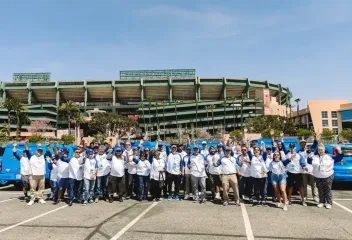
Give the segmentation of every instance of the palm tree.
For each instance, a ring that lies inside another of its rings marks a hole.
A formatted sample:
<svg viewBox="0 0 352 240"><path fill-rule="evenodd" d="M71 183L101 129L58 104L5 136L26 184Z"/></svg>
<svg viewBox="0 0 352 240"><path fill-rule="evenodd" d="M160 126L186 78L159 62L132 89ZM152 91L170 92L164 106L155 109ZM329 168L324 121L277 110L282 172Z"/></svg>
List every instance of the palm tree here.
<svg viewBox="0 0 352 240"><path fill-rule="evenodd" d="M80 112L79 112L75 114L74 115L72 118L73 123L74 121L75 127L75 134L76 144L79 144L80 140L80 126L81 124L86 122L84 114Z"/></svg>
<svg viewBox="0 0 352 240"><path fill-rule="evenodd" d="M209 130L210 125L209 121L208 110L210 110L210 106L205 106L206 114L207 114L208 128Z"/></svg>
<svg viewBox="0 0 352 240"><path fill-rule="evenodd" d="M3 104L3 107L7 108L8 112L8 126L9 130L10 131L11 117L11 112L13 112L15 113L16 123L16 137L19 138L20 136L20 130L24 123L28 122L28 117L25 113L28 109L24 104L19 101L15 99L9 98L7 98ZM10 133L9 131L9 135L10 135Z"/></svg>
<svg viewBox="0 0 352 240"><path fill-rule="evenodd" d="M145 107L144 103L142 103L138 106L142 109L142 114L144 125L144 130L146 133L146 125L145 118L144 105Z"/></svg>
<svg viewBox="0 0 352 240"><path fill-rule="evenodd" d="M212 118L213 132L213 136L215 132L214 114L214 109L217 107L214 105L210 105L212 106L209 106L212 113Z"/></svg>
<svg viewBox="0 0 352 240"><path fill-rule="evenodd" d="M226 127L226 114L227 100L225 99L222 103L224 107L224 111L223 116L224 114L223 118L224 130L225 133Z"/></svg>
<svg viewBox="0 0 352 240"><path fill-rule="evenodd" d="M301 100L302 99L298 98L294 100L297 104L297 109L298 123L299 126L297 127L300 128L301 126L301 121L299 109L299 103Z"/></svg>
<svg viewBox="0 0 352 240"><path fill-rule="evenodd" d="M9 132L8 133L10 137L11 122L10 119L11 121L11 112L14 111L14 102L15 100L11 98L6 98L5 102L2 105L2 107L6 108L8 112L8 130Z"/></svg>
<svg viewBox="0 0 352 240"><path fill-rule="evenodd" d="M242 92L241 101L241 128L243 131L243 119L244 121L243 116L243 105L244 99L244 95Z"/></svg>
<svg viewBox="0 0 352 240"><path fill-rule="evenodd" d="M286 112L286 118L288 114L288 112L289 103L287 100L285 104L286 109L285 114Z"/></svg>
<svg viewBox="0 0 352 240"><path fill-rule="evenodd" d="M147 100L149 103L148 107L149 109L149 124L148 129L151 125L151 103L153 99L153 97L149 96L148 98L147 96Z"/></svg>
<svg viewBox="0 0 352 240"><path fill-rule="evenodd" d="M74 115L79 112L80 112L79 106L74 102L72 100L68 100L67 102L62 104L59 108L59 111L66 117L68 124L68 129L70 135L71 133L71 120Z"/></svg>

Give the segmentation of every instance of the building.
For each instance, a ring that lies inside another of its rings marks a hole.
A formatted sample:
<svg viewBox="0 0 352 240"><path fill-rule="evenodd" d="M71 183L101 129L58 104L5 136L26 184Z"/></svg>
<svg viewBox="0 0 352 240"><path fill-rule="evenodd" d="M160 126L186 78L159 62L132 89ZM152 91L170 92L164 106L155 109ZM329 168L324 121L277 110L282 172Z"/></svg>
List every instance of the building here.
<svg viewBox="0 0 352 240"><path fill-rule="evenodd" d="M21 82L1 82L0 91L0 97L2 101L9 97L19 100L28 106L28 113L31 120L49 120L54 131L67 128L67 121L59 116L57 111L58 107L67 100L72 100L78 104L82 112L86 113L90 110L98 110L114 112L139 119L142 130L156 131L157 127L169 129L167 133L174 133L176 128L199 128L214 129L230 129L236 127L240 127L246 118L268 114L287 115L287 104L293 95L288 88L283 87L279 84L274 84L267 81L221 77L217 78L195 77L194 78L142 79L104 80L65 81ZM0 109L0 119L2 123L7 121L6 109ZM11 130L15 131L15 124L11 124ZM29 128L25 125L21 131L25 131Z"/></svg>
<svg viewBox="0 0 352 240"><path fill-rule="evenodd" d="M325 127L334 131L337 136L340 131L348 126L352 123L352 104L348 104L348 100L309 100L307 103L307 108L299 110L299 115L296 110L296 112L292 112L292 117L295 123L301 127L304 128L314 129L319 135Z"/></svg>

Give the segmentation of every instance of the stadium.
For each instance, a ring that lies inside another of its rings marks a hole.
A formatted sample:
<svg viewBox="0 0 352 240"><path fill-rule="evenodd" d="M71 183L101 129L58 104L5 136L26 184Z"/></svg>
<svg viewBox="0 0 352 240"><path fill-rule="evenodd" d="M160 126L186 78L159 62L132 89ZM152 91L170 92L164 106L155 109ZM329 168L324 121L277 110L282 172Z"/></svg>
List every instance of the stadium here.
<svg viewBox="0 0 352 240"><path fill-rule="evenodd" d="M13 82L1 82L0 95L2 102L7 98L14 98L27 105L30 120L46 120L51 126L48 130L54 134L59 130L67 129L67 121L58 115L58 107L67 100L71 100L77 103L83 113L101 111L114 112L134 118L139 119L141 130L156 131L158 124L161 129L167 129L167 134L175 132L177 128L185 128L222 129L230 130L236 128L240 128L246 118L263 115L275 115L286 116L290 110L288 105L292 96L289 88L283 87L279 84L245 78L217 77L218 78L196 77L194 69L176 69L172 70L121 71L119 80L50 80L50 73L41 78L36 74L26 74L27 78L14 76ZM0 108L0 123L8 122L7 108ZM22 126L22 132L27 132L29 125ZM15 131L16 125L11 123L11 131Z"/></svg>

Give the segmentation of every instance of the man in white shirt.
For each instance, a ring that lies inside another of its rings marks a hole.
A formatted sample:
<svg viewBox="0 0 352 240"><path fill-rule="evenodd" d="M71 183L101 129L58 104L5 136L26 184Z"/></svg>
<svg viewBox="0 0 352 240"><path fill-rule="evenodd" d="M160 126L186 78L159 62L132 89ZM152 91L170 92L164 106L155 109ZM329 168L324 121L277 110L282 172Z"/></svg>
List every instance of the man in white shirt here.
<svg viewBox="0 0 352 240"><path fill-rule="evenodd" d="M191 172L190 168L188 168L187 164L191 156L191 148L189 147L187 147L186 151L187 155L183 158L183 162L182 165L185 166L184 169L184 185L185 193L184 200L188 200L189 198L193 198L193 187L191 179Z"/></svg>
<svg viewBox="0 0 352 240"><path fill-rule="evenodd" d="M79 149L75 149L74 155L71 159L69 163L69 201L68 206L72 206L75 194L75 192L79 203L82 203L83 199L83 154Z"/></svg>
<svg viewBox="0 0 352 240"><path fill-rule="evenodd" d="M28 194L26 193L30 190L29 179L30 171L29 164L29 160L27 156L26 151L23 151L22 155L17 154L17 148L16 150L17 143L13 143L13 154L16 159L20 161L20 171L22 184L23 188L23 192L25 197L25 201L29 200L28 199ZM28 150L28 140L26 143L26 150Z"/></svg>
<svg viewBox="0 0 352 240"><path fill-rule="evenodd" d="M212 145L209 150L210 150L210 152L205 158L206 162L207 160L210 175L210 179L212 196L213 200L218 199L216 200L220 200L221 198L220 193L220 189L222 186L220 176L222 172L221 169L221 167L215 167L213 163L213 160L217 161L220 159L220 155L219 154L215 152L215 148Z"/></svg>
<svg viewBox="0 0 352 240"><path fill-rule="evenodd" d="M174 182L175 186L175 190L174 194L175 200L179 200L179 190L181 178L182 168L182 156L176 151L176 147L174 144L171 148L171 152L167 158L166 164L167 166L167 173L166 179L168 187L168 200L170 201L172 198L172 185Z"/></svg>
<svg viewBox="0 0 352 240"><path fill-rule="evenodd" d="M200 201L200 203L205 203L206 199L206 180L207 176L205 170L206 162L201 154L199 154L199 150L198 146L195 145L193 148L193 154L190 158L187 164L188 168L190 168L191 172L191 176L193 187L194 194L195 198L194 197L194 202ZM198 188L200 185L200 199L198 199Z"/></svg>
<svg viewBox="0 0 352 240"><path fill-rule="evenodd" d="M125 191L125 168L124 166L125 162L125 158L122 154L122 149L118 147L115 151L115 155L113 157L110 151L106 158L111 162L111 170L109 178L109 201L111 204L114 200L113 199L113 194L116 193L118 194L118 200L123 203L123 197L122 197Z"/></svg>
<svg viewBox="0 0 352 240"><path fill-rule="evenodd" d="M26 150L26 153L29 159L30 175L31 173L29 180L30 178L31 194L31 198L28 204L26 205L30 206L34 204L35 199L39 199L39 203L44 204L46 203L43 198L43 194L45 187L45 173L46 163L43 155L43 151L40 144L38 144L38 147L36 151L36 154L32 156L32 155L29 150Z"/></svg>
<svg viewBox="0 0 352 240"><path fill-rule="evenodd" d="M96 181L95 196L95 202L97 203L99 200L100 195L102 194L105 199L105 201L108 201L108 179L110 172L110 161L107 160L106 155L104 152L105 148L104 146L100 146L98 150L98 154L94 155L98 165L98 169Z"/></svg>
<svg viewBox="0 0 352 240"><path fill-rule="evenodd" d="M200 150L200 154L203 155L204 159L209 153L209 150L207 148L207 142L206 141L202 141L202 149Z"/></svg>

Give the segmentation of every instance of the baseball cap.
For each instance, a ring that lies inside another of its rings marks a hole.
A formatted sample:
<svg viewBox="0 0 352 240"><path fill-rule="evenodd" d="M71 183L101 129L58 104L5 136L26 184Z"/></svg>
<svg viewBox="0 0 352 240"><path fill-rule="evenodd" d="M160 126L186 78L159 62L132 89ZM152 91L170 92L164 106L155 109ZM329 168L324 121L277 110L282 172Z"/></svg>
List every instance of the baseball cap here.
<svg viewBox="0 0 352 240"><path fill-rule="evenodd" d="M195 146L194 144L193 149L199 149L199 148L196 144Z"/></svg>
<svg viewBox="0 0 352 240"><path fill-rule="evenodd" d="M266 150L272 150L272 148L270 147L266 147Z"/></svg>
<svg viewBox="0 0 352 240"><path fill-rule="evenodd" d="M119 146L117 149L116 147L116 151L122 151L122 150Z"/></svg>
<svg viewBox="0 0 352 240"><path fill-rule="evenodd" d="M69 150L65 147L64 146L61 150L61 152L69 152Z"/></svg>
<svg viewBox="0 0 352 240"><path fill-rule="evenodd" d="M182 147L184 145L182 143L177 145L178 147Z"/></svg>
<svg viewBox="0 0 352 240"><path fill-rule="evenodd" d="M301 141L300 139L300 144L302 142L306 143L306 140L302 139Z"/></svg>
<svg viewBox="0 0 352 240"><path fill-rule="evenodd" d="M160 142L159 141L158 146L163 146L163 144L164 143Z"/></svg>
<svg viewBox="0 0 352 240"><path fill-rule="evenodd" d="M149 151L150 149L149 148L145 148L144 151Z"/></svg>
<svg viewBox="0 0 352 240"><path fill-rule="evenodd" d="M176 145L172 145L171 149L172 148L177 148Z"/></svg>
<svg viewBox="0 0 352 240"><path fill-rule="evenodd" d="M186 150L191 150L191 148L189 147L187 147Z"/></svg>
<svg viewBox="0 0 352 240"><path fill-rule="evenodd" d="M220 143L216 146L219 147L223 147L223 145L224 144Z"/></svg>
<svg viewBox="0 0 352 240"><path fill-rule="evenodd" d="M289 148L295 148L296 147L294 143L290 143L289 146Z"/></svg>
<svg viewBox="0 0 352 240"><path fill-rule="evenodd" d="M132 150L138 150L138 148L137 147L133 147Z"/></svg>
<svg viewBox="0 0 352 240"><path fill-rule="evenodd" d="M93 155L95 153L91 150L88 150L87 153L89 155Z"/></svg>
<svg viewBox="0 0 352 240"><path fill-rule="evenodd" d="M202 141L202 144L207 144L207 142L206 141Z"/></svg>
<svg viewBox="0 0 352 240"><path fill-rule="evenodd" d="M229 147L226 147L225 150L226 151L230 151L233 150Z"/></svg>

